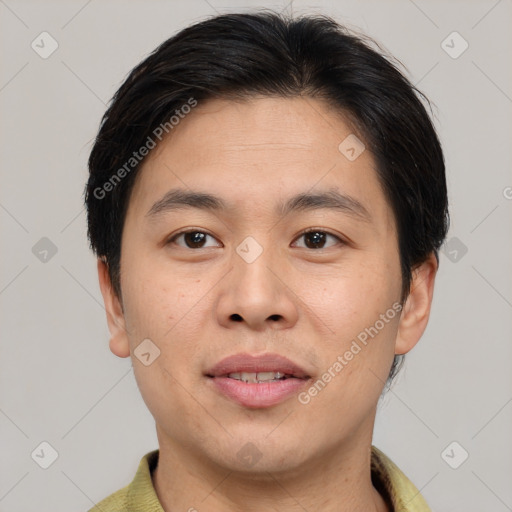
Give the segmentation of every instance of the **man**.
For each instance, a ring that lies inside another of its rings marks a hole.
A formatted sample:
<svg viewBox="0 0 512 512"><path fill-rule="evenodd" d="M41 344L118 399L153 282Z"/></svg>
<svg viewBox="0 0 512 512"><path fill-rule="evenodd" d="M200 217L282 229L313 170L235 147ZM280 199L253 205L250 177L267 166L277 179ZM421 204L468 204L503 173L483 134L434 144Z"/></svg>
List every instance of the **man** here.
<svg viewBox="0 0 512 512"><path fill-rule="evenodd" d="M138 387L156 423L159 448L145 455L132 482L90 509L96 511L299 511L429 511L428 506L412 482L371 442L378 399L398 370L402 357L416 345L428 323L440 247L449 226L443 150L417 91L389 60L328 17L316 16L291 19L267 11L258 13L221 15L188 27L161 45L131 72L106 112L89 160L90 176L86 191L90 243L98 258L98 273L111 335L110 350L119 357L131 357Z"/></svg>

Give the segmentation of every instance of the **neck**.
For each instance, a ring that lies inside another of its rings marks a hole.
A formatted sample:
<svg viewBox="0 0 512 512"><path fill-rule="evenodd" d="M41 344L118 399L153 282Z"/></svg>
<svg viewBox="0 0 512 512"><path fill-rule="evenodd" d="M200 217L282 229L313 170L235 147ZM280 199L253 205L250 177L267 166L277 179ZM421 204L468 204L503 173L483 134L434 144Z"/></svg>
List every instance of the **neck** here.
<svg viewBox="0 0 512 512"><path fill-rule="evenodd" d="M306 510L322 510L326 512L389 512L389 508L371 482L371 436L363 446L353 441L321 455L290 472L269 471L251 472L237 472L205 459L203 455L192 453L181 445L159 436L160 451L158 464L152 476L156 492L165 512L176 510L200 510L206 508L211 512L237 512L241 510L255 512L262 510L285 512L302 512Z"/></svg>

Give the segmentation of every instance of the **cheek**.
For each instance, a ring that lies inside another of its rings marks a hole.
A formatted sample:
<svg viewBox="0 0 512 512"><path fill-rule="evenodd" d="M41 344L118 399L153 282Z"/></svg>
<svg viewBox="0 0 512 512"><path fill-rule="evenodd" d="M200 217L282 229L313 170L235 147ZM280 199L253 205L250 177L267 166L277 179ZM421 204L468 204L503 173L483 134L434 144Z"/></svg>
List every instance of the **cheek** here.
<svg viewBox="0 0 512 512"><path fill-rule="evenodd" d="M139 391L148 409L158 424L167 431L167 435L179 439L186 439L190 429L198 429L201 418L204 413L186 390L192 388L176 370L176 362L173 357L169 357L169 353L164 350L158 358L149 366L144 366L137 361L133 361L134 373ZM184 411L187 411L187 421L173 421L173 419L183 417Z"/></svg>
<svg viewBox="0 0 512 512"><path fill-rule="evenodd" d="M319 379L327 383L324 388L322 382L316 387L322 391L310 390L317 398L312 399L313 406L329 412L325 428L329 430L338 428L350 415L356 422L368 415L379 399L394 357L394 349L399 317L396 286L380 273L366 273L361 275L354 272L351 277L339 282L335 288L329 289L324 305L323 318L328 318L333 331L328 337L321 340L323 366Z"/></svg>
<svg viewBox="0 0 512 512"><path fill-rule="evenodd" d="M165 261L161 261L137 248L135 243L128 240L123 248L125 256L121 264L121 283L125 308L125 315L127 322L131 328L130 333L139 336L160 338L185 314L182 310L186 308L185 287L181 278L175 274L172 269L165 265Z"/></svg>
<svg viewBox="0 0 512 512"><path fill-rule="evenodd" d="M151 275L145 273L131 274L126 273L131 276L123 290L123 295L125 307L125 318L131 342L137 344L140 337L154 339L156 343L161 339L165 325L171 325L176 314L176 294L170 294L163 282L153 280Z"/></svg>
<svg viewBox="0 0 512 512"><path fill-rule="evenodd" d="M384 375L392 362L399 317L399 294L401 282L396 277L396 271L391 271L389 264L380 259L365 262L353 260L353 264L349 265L330 280L324 279L321 294L312 295L311 290L308 300L315 305L312 309L330 328L323 340L323 361L326 368L331 367L338 360L338 356L342 356L344 378L337 381L346 379L350 386L357 380L357 386L361 386L367 378L377 379L367 370L371 369L378 375Z"/></svg>
<svg viewBox="0 0 512 512"><path fill-rule="evenodd" d="M361 329L372 324L399 299L400 285L400 279L396 279L396 273L390 271L387 265L372 263L355 262L355 263L323 280L321 287L306 286L304 292L305 302L313 305L315 310L322 312L321 316L326 319L326 323L333 326L333 331L353 335L353 329Z"/></svg>
<svg viewBox="0 0 512 512"><path fill-rule="evenodd" d="M193 308L198 299L186 293L186 289L175 276L162 273L153 266L151 271L140 271L129 274L131 278L126 284L125 318L128 326L134 372L141 395L148 408L157 419L163 422L167 416L177 416L190 405L187 400L187 394L183 389L183 383L187 381L193 363L197 358L198 345L194 341L198 339L197 325L194 319ZM142 340L151 339L150 351L157 355L147 367L138 356L142 351L137 349Z"/></svg>
<svg viewBox="0 0 512 512"><path fill-rule="evenodd" d="M131 274L127 265L125 297L125 318L128 329L132 353L142 340L149 338L160 350L158 362L175 375L181 374L200 349L201 332L204 328L204 323L210 317L206 314L211 306L207 293L210 287L206 279L199 279L197 274L186 276L157 265L153 264L133 266Z"/></svg>

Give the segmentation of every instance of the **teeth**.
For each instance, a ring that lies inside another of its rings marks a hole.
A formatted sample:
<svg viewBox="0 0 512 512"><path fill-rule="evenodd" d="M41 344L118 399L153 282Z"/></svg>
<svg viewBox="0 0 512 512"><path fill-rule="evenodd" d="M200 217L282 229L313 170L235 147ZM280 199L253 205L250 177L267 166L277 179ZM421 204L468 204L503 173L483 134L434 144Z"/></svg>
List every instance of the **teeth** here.
<svg viewBox="0 0 512 512"><path fill-rule="evenodd" d="M280 372L261 372L255 373L243 372L238 373L230 373L227 377L250 383L267 382L278 380L281 380L284 376L284 374Z"/></svg>
<svg viewBox="0 0 512 512"><path fill-rule="evenodd" d="M253 373L241 372L240 376L240 380L251 383L257 383L258 381L257 377L257 373Z"/></svg>
<svg viewBox="0 0 512 512"><path fill-rule="evenodd" d="M260 381L266 381L273 380L281 378L282 374L278 372L261 372L256 375L257 380Z"/></svg>

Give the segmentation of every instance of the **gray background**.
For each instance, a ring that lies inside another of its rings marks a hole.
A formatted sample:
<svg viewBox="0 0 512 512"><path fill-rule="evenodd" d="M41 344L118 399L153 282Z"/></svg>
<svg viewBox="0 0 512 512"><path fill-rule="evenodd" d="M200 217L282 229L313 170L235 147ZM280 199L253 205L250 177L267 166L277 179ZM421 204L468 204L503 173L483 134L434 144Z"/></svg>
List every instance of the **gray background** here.
<svg viewBox="0 0 512 512"><path fill-rule="evenodd" d="M425 1L225 2L220 0L39 2L0 0L1 46L0 105L2 115L0 213L2 248L0 279L1 343L0 366L0 512L85 510L132 479L142 454L157 447L154 423L136 387L130 360L117 358L109 351L107 326L92 253L88 249L82 193L87 174L86 161L105 106L131 68L165 39L186 25L216 13L261 6L292 10L295 14L322 12L375 38L407 66L410 78L436 104L435 119L446 155L452 225L438 275L430 324L420 344L410 353L399 380L380 404L374 442L402 468L436 511L497 512L512 510L512 418L511 345L512 177L511 173L512 77L511 1ZM53 54L44 60L30 45L46 30L60 45ZM41 442L47 441L59 454L48 470L40 467L51 455ZM457 58L452 58L464 42L457 36L441 43L456 30L470 46ZM48 238L58 251L53 253L43 237ZM464 449L470 456L462 464Z"/></svg>

